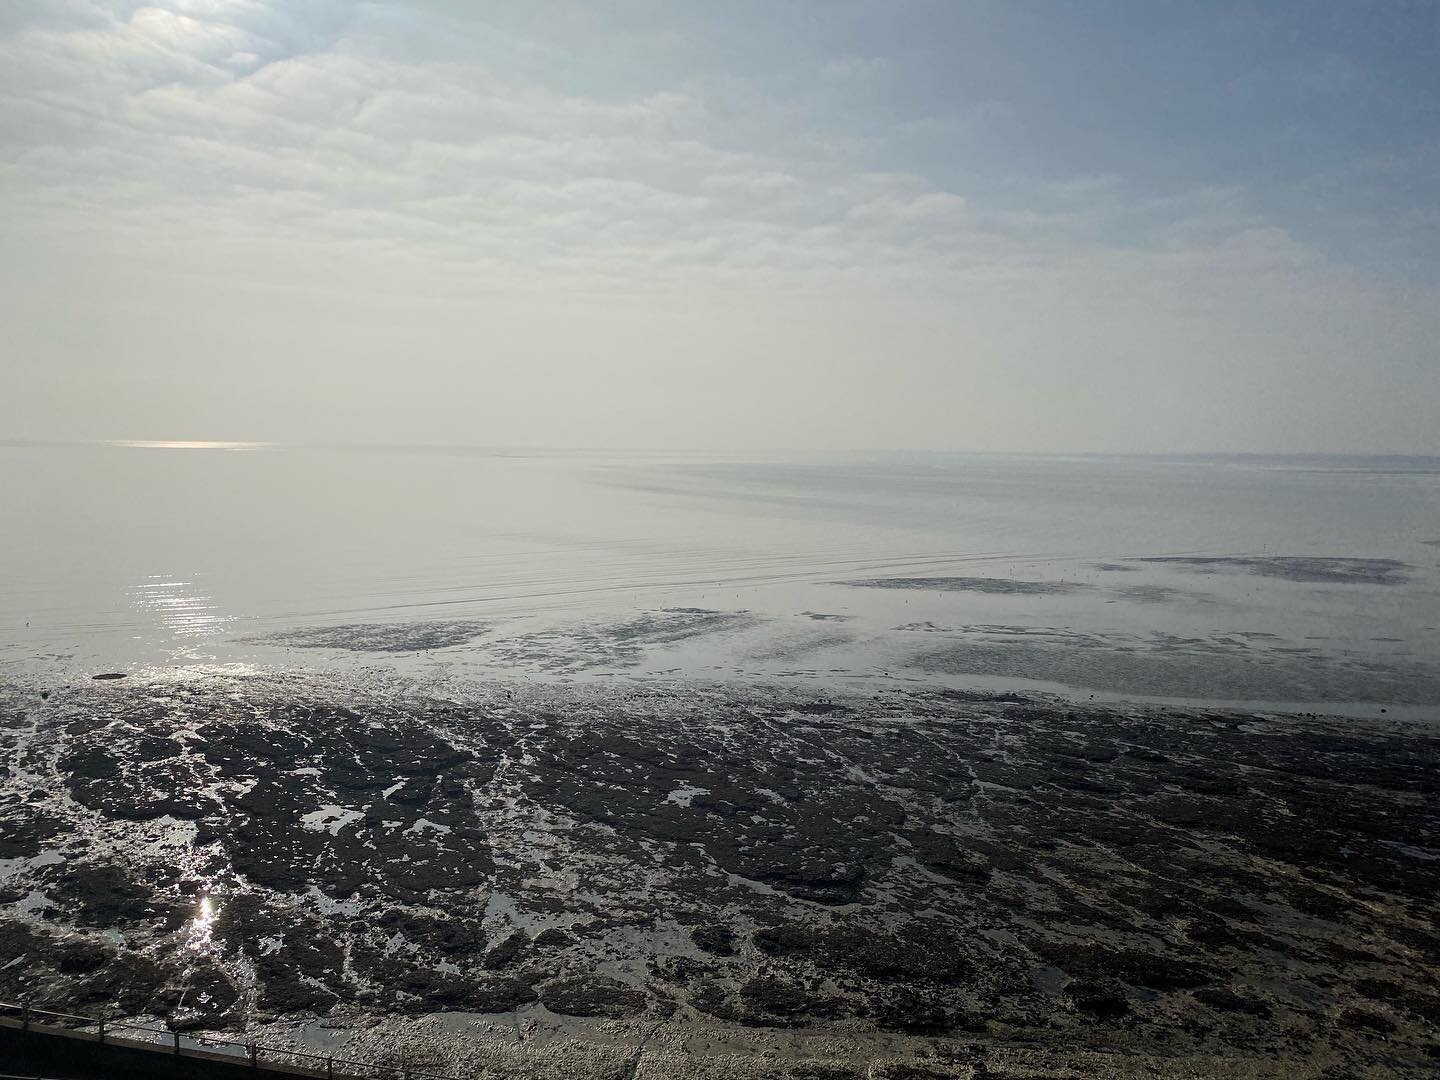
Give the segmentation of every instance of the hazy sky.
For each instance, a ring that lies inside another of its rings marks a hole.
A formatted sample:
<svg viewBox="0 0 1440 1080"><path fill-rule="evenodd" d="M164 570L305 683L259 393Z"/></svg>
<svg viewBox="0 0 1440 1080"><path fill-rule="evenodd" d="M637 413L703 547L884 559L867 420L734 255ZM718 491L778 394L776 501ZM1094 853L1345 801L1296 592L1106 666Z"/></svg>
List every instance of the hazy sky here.
<svg viewBox="0 0 1440 1080"><path fill-rule="evenodd" d="M0 5L0 438L256 439L591 446L1440 452L1440 2L1404 2L884 2L354 3L341 0L5 0Z"/></svg>

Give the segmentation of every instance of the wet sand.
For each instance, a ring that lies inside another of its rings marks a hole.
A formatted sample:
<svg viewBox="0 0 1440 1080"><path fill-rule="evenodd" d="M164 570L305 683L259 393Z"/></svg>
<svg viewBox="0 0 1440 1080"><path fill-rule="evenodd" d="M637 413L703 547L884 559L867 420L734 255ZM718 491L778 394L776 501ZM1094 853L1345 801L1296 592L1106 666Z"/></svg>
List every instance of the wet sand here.
<svg viewBox="0 0 1440 1080"><path fill-rule="evenodd" d="M612 686L417 682L397 676L242 675L194 670L68 685L10 682L0 692L0 996L79 1012L108 1004L158 1023L480 1075L543 1077L1355 1076L1424 1074L1440 1064L1440 840L1440 731L1423 723L1118 706L920 688L849 694L654 681Z"/></svg>

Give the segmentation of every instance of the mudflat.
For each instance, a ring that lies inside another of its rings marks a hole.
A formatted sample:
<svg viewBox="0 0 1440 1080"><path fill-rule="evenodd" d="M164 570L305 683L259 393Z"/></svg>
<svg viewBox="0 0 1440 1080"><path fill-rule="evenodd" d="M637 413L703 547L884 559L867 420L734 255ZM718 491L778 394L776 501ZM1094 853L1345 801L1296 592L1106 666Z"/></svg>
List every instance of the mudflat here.
<svg viewBox="0 0 1440 1080"><path fill-rule="evenodd" d="M12 683L0 688L0 996L77 1012L108 1006L134 1018L467 1075L554 1077L1356 1076L1421 1074L1440 1066L1440 732L1430 725L1148 706L1095 707L1057 699L894 687L869 695L652 681L619 685L413 682L397 676L241 675L191 671L65 686Z"/></svg>

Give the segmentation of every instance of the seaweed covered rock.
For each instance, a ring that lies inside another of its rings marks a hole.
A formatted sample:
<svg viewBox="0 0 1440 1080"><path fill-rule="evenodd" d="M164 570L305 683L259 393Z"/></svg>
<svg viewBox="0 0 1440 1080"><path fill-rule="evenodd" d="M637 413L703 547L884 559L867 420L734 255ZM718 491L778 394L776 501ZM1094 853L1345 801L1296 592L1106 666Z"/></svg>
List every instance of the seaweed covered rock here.
<svg viewBox="0 0 1440 1080"><path fill-rule="evenodd" d="M619 1018L633 1015L643 1010L646 1003L646 994L616 980L600 976L573 975L553 980L539 986L539 996L542 1003L553 1012L569 1016Z"/></svg>

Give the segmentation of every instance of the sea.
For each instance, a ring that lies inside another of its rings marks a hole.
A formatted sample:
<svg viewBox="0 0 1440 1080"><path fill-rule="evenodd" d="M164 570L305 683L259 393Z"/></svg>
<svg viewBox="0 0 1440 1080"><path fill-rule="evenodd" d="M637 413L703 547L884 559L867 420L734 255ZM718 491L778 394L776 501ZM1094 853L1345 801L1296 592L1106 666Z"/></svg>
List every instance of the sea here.
<svg viewBox="0 0 1440 1080"><path fill-rule="evenodd" d="M298 446L244 443L131 442L94 444L0 443L0 678L63 680L152 672L396 670L419 678L787 683L854 689L901 685L1354 715L1435 715L1440 704L1440 458L1315 456L1057 456L941 453L750 454L532 450L431 446Z"/></svg>

